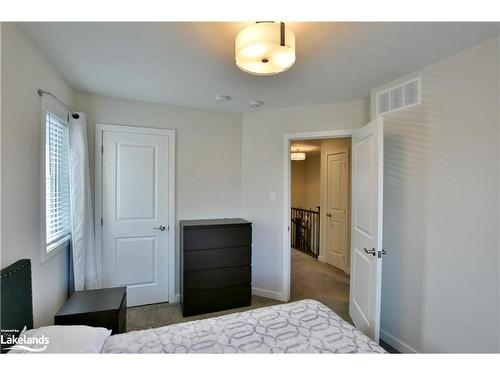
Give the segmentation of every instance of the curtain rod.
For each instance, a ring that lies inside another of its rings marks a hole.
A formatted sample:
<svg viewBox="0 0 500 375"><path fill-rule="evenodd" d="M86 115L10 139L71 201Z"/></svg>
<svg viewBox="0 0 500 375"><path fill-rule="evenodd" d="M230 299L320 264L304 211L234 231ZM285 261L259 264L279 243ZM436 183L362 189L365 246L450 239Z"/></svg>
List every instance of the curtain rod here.
<svg viewBox="0 0 500 375"><path fill-rule="evenodd" d="M80 118L79 117L79 115L75 112L65 103L55 95L52 93L51 92L40 89L38 89L37 92L40 97L44 95L48 95L55 99L57 101L62 105L71 113L73 118L76 119Z"/></svg>

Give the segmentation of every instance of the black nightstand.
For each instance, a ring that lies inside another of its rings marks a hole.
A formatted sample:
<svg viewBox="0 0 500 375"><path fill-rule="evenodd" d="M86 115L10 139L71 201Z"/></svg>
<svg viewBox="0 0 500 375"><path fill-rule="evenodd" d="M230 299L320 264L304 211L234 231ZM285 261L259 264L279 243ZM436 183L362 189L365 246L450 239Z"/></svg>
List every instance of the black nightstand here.
<svg viewBox="0 0 500 375"><path fill-rule="evenodd" d="M126 287L111 288L83 291L74 292L69 299L54 317L54 321L55 325L84 325L96 327L103 327L112 330L112 334L122 333L126 333Z"/></svg>

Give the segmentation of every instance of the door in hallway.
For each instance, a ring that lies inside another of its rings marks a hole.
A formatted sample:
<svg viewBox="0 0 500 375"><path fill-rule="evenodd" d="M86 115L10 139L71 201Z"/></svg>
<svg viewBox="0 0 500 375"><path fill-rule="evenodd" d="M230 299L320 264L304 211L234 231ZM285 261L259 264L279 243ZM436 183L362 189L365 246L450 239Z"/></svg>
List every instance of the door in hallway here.
<svg viewBox="0 0 500 375"><path fill-rule="evenodd" d="M349 220L349 151L346 149L326 154L326 161L327 165L326 172L326 198L326 232L326 262L336 267L346 271L348 267Z"/></svg>

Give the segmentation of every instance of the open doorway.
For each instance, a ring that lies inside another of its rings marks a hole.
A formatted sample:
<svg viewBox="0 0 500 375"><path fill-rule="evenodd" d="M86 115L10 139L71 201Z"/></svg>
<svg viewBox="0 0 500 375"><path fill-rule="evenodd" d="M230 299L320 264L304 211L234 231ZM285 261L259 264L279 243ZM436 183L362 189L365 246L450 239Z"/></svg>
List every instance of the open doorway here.
<svg viewBox="0 0 500 375"><path fill-rule="evenodd" d="M283 134L283 246L282 250L283 258L283 300L287 301L291 299L291 265L292 261L291 234L291 153L292 142L302 140L322 140L332 138L351 138L350 157L352 161L350 170L351 194L350 198L352 209L347 223L350 230L350 261L343 261L346 269L340 272L349 271L349 301L348 314L343 313L333 305L333 309L350 319L356 327L375 341L379 341L382 262L382 255L386 254L382 244L383 222L383 118L377 117L363 127L347 130L331 130L290 134ZM333 216L333 211L320 206L321 217L329 213ZM326 252L321 253L325 239L320 244L318 259ZM341 164L343 159L330 158ZM325 230L320 236L324 236ZM315 298L311 295L306 297Z"/></svg>
<svg viewBox="0 0 500 375"><path fill-rule="evenodd" d="M290 297L292 301L306 298L313 298L323 303L339 314L345 320L350 321L349 312L350 231L351 203L351 137L339 138L304 140L295 140L290 143L290 159L291 218L290 223L291 280Z"/></svg>

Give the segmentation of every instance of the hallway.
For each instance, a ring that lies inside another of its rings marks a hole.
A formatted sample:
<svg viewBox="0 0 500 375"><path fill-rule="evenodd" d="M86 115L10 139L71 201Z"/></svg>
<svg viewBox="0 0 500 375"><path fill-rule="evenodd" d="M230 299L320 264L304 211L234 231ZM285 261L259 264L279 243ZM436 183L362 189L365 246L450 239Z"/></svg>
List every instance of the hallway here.
<svg viewBox="0 0 500 375"><path fill-rule="evenodd" d="M292 248L291 255L291 262L292 266L291 277L291 301L307 298L315 299L329 307L345 320L352 323L348 313L349 309L349 276L339 269L317 260Z"/></svg>

